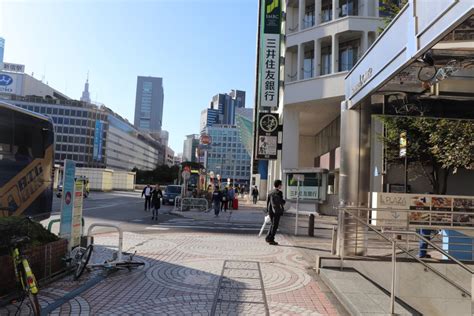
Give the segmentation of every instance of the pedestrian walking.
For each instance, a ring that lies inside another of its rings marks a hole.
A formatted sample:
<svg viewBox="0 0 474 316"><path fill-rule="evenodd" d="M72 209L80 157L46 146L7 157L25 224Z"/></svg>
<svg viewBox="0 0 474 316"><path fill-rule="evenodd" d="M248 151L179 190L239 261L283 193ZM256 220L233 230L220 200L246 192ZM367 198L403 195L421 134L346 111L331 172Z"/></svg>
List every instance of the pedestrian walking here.
<svg viewBox="0 0 474 316"><path fill-rule="evenodd" d="M221 211L224 210L224 212L227 212L228 206L228 189L227 187L223 190L222 194L221 201Z"/></svg>
<svg viewBox="0 0 474 316"><path fill-rule="evenodd" d="M150 211L151 205L151 197L152 189L150 185L149 184L143 189L141 197L143 197L144 195L145 199L144 210L146 211Z"/></svg>
<svg viewBox="0 0 474 316"><path fill-rule="evenodd" d="M234 187L232 186L230 186L230 188L228 192L229 200L228 204L229 208L230 209L234 209L233 204L234 204L235 192Z"/></svg>
<svg viewBox="0 0 474 316"><path fill-rule="evenodd" d="M151 201L153 212L152 216L152 220L158 220L158 215L161 204L161 199L163 196L160 186L157 184L152 192L152 196Z"/></svg>
<svg viewBox="0 0 474 316"><path fill-rule="evenodd" d="M253 204L257 204L258 196L259 196L259 192L257 186L253 186L255 187L253 188L251 193L253 200Z"/></svg>
<svg viewBox="0 0 474 316"><path fill-rule="evenodd" d="M220 191L218 186L216 186L212 195L212 199L213 207L214 207L215 217L218 217L221 205L222 194Z"/></svg>
<svg viewBox="0 0 474 316"><path fill-rule="evenodd" d="M274 239L279 225L280 218L283 214L284 210L284 206L286 202L283 198L283 194L281 190L282 182L281 180L274 180L274 189L269 194L267 200L267 210L269 217L270 215L271 224L270 228L266 237L266 241L271 245L279 245Z"/></svg>

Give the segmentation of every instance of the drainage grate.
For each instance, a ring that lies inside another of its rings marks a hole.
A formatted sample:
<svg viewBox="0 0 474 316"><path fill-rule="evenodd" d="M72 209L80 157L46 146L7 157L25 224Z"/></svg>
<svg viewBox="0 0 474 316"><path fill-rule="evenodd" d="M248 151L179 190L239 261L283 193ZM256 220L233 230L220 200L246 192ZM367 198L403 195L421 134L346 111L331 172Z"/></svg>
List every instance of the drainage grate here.
<svg viewBox="0 0 474 316"><path fill-rule="evenodd" d="M269 315L269 311L266 299L261 269L259 262L251 261L229 260L225 260L223 266L216 293L211 311L211 315L243 314L263 315L261 314Z"/></svg>

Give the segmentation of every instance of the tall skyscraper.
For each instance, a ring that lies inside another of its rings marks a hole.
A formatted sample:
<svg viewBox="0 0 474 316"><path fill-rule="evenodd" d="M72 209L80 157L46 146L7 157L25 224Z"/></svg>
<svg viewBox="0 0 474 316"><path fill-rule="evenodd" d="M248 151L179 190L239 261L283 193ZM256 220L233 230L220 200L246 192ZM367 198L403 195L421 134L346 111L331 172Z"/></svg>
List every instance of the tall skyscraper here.
<svg viewBox="0 0 474 316"><path fill-rule="evenodd" d="M218 94L213 97L210 104L210 109L214 109L219 111L219 116L218 121L220 124L235 125L235 108L245 108L245 91L235 90L231 90L231 92L227 94Z"/></svg>
<svg viewBox="0 0 474 316"><path fill-rule="evenodd" d="M80 99L80 101L86 102L87 103L91 103L90 95L89 90L89 83L88 81L89 75L87 75L87 79L84 88L84 90Z"/></svg>
<svg viewBox="0 0 474 316"><path fill-rule="evenodd" d="M198 149L199 141L199 135L195 134L189 134L191 135L186 135L186 139L184 140L183 147L182 161L185 162L195 162L197 161L196 152L197 147Z"/></svg>
<svg viewBox="0 0 474 316"><path fill-rule="evenodd" d="M163 79L156 77L149 77L137 76L137 85L134 123L135 127L142 131L153 132L161 131L162 124L164 95L163 86Z"/></svg>

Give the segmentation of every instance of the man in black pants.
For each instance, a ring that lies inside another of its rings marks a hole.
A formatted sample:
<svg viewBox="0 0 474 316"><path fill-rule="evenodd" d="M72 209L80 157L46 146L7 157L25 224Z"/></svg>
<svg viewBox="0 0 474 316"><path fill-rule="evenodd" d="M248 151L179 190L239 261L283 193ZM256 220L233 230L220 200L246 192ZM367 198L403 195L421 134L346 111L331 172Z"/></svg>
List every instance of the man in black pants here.
<svg viewBox="0 0 474 316"><path fill-rule="evenodd" d="M267 210L271 220L271 226L266 237L266 241L271 245L279 245L274 239L279 225L280 217L282 216L284 209L285 201L283 198L283 194L281 190L282 182L281 180L274 180L274 189L269 194L267 200Z"/></svg>
<svg viewBox="0 0 474 316"><path fill-rule="evenodd" d="M150 211L151 204L152 190L152 189L149 184L143 189L141 197L145 196L145 200L144 209L146 211Z"/></svg>

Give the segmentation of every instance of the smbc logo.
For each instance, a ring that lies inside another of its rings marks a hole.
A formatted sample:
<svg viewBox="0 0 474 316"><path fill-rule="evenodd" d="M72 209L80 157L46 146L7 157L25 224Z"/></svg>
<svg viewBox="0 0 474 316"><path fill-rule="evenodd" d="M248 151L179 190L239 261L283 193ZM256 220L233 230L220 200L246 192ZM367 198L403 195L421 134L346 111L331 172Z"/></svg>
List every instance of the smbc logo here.
<svg viewBox="0 0 474 316"><path fill-rule="evenodd" d="M266 6L266 12L267 14L271 14L275 9L279 7L279 0L273 0L271 3Z"/></svg>

